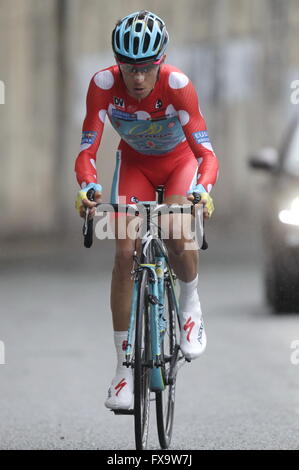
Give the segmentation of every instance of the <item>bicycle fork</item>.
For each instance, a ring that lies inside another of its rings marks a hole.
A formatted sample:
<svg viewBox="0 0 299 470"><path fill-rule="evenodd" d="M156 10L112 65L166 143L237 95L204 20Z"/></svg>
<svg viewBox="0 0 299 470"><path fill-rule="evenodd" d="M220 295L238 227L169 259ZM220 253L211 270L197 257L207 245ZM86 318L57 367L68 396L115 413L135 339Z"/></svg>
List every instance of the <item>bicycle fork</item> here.
<svg viewBox="0 0 299 470"><path fill-rule="evenodd" d="M163 335L166 328L166 322L164 316L164 281L165 257L155 257L155 264L139 264L138 270L148 269L149 273L148 298L150 309L150 331L151 357L150 361L145 366L150 368L150 387L151 391L162 391L165 387L162 371L163 364L161 356L161 335ZM135 275L133 290L130 319L128 331L128 335L126 349L126 361L123 363L128 367L134 367L132 360L136 315L138 299L138 294L140 277Z"/></svg>

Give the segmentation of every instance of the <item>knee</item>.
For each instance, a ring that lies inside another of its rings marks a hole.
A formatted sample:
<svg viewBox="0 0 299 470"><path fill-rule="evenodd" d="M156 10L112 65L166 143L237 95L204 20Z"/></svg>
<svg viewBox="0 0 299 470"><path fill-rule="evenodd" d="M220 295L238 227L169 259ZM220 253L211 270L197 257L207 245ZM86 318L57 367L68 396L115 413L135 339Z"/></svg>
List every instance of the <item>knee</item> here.
<svg viewBox="0 0 299 470"><path fill-rule="evenodd" d="M121 247L116 250L114 261L114 270L115 270L119 272L126 272L132 268L133 258L133 248L129 247Z"/></svg>
<svg viewBox="0 0 299 470"><path fill-rule="evenodd" d="M185 247L184 242L183 240L179 240L171 239L173 240L168 240L166 243L167 247L172 254L179 257L183 255Z"/></svg>

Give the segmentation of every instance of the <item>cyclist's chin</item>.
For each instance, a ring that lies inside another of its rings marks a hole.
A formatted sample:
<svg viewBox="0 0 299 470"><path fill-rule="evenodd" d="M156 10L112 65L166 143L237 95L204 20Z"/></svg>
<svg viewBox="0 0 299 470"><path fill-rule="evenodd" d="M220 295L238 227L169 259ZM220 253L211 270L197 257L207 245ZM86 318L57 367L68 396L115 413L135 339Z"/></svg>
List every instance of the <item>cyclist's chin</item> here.
<svg viewBox="0 0 299 470"><path fill-rule="evenodd" d="M150 91L146 88L134 88L130 90L131 97L132 96L136 99L143 99L147 97L149 95Z"/></svg>

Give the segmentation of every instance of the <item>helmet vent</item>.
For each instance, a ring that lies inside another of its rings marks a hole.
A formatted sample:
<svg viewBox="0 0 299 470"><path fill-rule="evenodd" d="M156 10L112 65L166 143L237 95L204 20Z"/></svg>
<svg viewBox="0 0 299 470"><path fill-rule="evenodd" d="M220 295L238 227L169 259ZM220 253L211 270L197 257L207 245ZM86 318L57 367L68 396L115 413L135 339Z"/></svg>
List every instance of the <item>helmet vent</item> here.
<svg viewBox="0 0 299 470"><path fill-rule="evenodd" d="M136 29L135 27L136 32L141 32L142 28L142 23L140 22L139 21L136 25Z"/></svg>
<svg viewBox="0 0 299 470"><path fill-rule="evenodd" d="M155 51L158 46L160 42L161 38L161 34L159 33L158 32L154 45L154 49Z"/></svg>
<svg viewBox="0 0 299 470"><path fill-rule="evenodd" d="M116 33L116 35L115 39L117 47L120 48L120 32L119 29Z"/></svg>
<svg viewBox="0 0 299 470"><path fill-rule="evenodd" d="M129 43L130 33L128 32L127 31L124 35L124 46L125 50L127 50L128 52L129 48Z"/></svg>
<svg viewBox="0 0 299 470"><path fill-rule="evenodd" d="M151 33L153 31L154 23L152 19L148 19L147 26L149 29Z"/></svg>
<svg viewBox="0 0 299 470"><path fill-rule="evenodd" d="M134 38L133 51L134 55L137 55L138 54L139 42L139 38Z"/></svg>
<svg viewBox="0 0 299 470"><path fill-rule="evenodd" d="M129 18L126 24L126 29L130 27L132 25L133 21L134 18Z"/></svg>
<svg viewBox="0 0 299 470"><path fill-rule="evenodd" d="M143 48L142 52L145 53L148 49L150 41L150 36L147 32L145 35L144 41Z"/></svg>

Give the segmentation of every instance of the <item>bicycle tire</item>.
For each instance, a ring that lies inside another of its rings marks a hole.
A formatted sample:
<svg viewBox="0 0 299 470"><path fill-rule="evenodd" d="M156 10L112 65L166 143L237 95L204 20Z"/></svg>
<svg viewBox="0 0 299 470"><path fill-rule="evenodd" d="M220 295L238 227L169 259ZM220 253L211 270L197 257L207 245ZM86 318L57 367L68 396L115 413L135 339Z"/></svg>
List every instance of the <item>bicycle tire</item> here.
<svg viewBox="0 0 299 470"><path fill-rule="evenodd" d="M165 390L156 392L156 417L159 442L162 449L168 449L171 442L174 418L175 400L175 393L176 381L174 377L173 383L169 383L167 375L170 367L170 361L163 366L163 370L165 386ZM164 309L164 315L166 315L167 326L166 331L161 339L161 350L162 360L165 360L166 356L175 360L176 362L175 356L177 349L176 333L177 315L175 304L173 298L173 294L171 285L166 285L165 294L165 300L167 300L167 308Z"/></svg>
<svg viewBox="0 0 299 470"><path fill-rule="evenodd" d="M150 330L149 317L148 282L148 273L145 268L142 272L140 286L138 296L138 306L136 318L135 343L134 374L134 410L135 432L135 442L137 450L144 450L147 446L148 432L150 409L150 397L149 380L150 369L148 365L150 360Z"/></svg>

